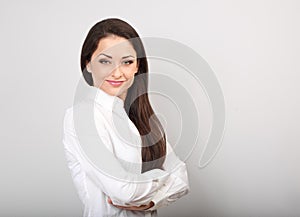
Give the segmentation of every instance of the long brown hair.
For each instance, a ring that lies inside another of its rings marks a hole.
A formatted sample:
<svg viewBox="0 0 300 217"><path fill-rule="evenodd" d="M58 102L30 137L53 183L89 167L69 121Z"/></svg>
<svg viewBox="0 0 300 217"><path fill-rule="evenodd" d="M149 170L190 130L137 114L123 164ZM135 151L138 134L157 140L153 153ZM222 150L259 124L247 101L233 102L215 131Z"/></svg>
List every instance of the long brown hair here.
<svg viewBox="0 0 300 217"><path fill-rule="evenodd" d="M95 24L90 30L84 42L81 53L81 68L84 78L89 85L93 87L93 80L91 74L86 69L86 64L91 60L91 56L97 48L100 39L104 38L111 35L114 35L128 39L133 46L137 54L138 71L135 75L134 83L132 85L128 90L124 105L126 112L128 116L138 129L142 139L142 159L143 163L142 168L142 172L157 168L162 169L163 161L164 163L166 152L166 138L164 130L159 120L155 114L149 101L148 94L148 64L143 44L138 34L133 27L126 22L116 18L109 18L101 21Z"/></svg>

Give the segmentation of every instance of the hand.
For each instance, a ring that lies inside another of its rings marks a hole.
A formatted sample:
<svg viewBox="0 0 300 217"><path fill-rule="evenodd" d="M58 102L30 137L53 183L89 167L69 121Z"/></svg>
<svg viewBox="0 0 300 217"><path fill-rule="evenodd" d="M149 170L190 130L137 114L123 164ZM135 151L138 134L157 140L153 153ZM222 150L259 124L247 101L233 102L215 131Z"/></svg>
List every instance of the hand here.
<svg viewBox="0 0 300 217"><path fill-rule="evenodd" d="M109 197L108 199L108 203L118 208L127 210L138 211L143 211L148 209L154 206L154 202L151 201L150 203L146 205L136 206L124 206L114 205L111 199Z"/></svg>

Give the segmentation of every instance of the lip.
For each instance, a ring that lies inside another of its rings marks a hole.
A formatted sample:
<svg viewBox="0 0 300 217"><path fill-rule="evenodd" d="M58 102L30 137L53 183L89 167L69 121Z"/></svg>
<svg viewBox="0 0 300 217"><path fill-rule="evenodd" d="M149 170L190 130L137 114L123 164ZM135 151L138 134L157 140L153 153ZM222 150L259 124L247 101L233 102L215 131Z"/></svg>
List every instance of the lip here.
<svg viewBox="0 0 300 217"><path fill-rule="evenodd" d="M124 81L118 81L110 80L106 80L108 83L114 87L117 87L123 84Z"/></svg>

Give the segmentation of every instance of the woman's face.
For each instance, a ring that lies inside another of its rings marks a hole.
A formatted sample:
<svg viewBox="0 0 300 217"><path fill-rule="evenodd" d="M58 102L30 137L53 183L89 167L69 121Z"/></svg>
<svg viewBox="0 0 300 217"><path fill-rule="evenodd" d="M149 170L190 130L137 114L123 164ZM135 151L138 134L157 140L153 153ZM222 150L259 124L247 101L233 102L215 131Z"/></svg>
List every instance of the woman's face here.
<svg viewBox="0 0 300 217"><path fill-rule="evenodd" d="M86 65L87 71L91 73L94 82L94 86L101 89L110 95L117 96L122 99L125 100L127 93L128 88L133 84L135 72L137 74L138 68L136 53L133 47L130 42L126 39L118 36L113 35L101 39L98 44L96 51L92 54L91 61Z"/></svg>

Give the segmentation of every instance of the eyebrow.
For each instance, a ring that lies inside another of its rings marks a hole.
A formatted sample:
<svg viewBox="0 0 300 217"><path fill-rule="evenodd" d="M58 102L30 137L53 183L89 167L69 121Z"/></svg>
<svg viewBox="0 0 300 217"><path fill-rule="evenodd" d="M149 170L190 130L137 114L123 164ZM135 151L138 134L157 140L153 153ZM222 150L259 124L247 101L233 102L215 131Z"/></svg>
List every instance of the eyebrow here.
<svg viewBox="0 0 300 217"><path fill-rule="evenodd" d="M108 54L101 53L96 56L98 56L103 55L111 59L112 59L112 56L106 55Z"/></svg>
<svg viewBox="0 0 300 217"><path fill-rule="evenodd" d="M130 55L122 57L122 59L124 59L129 57L136 58L132 55Z"/></svg>
<svg viewBox="0 0 300 217"><path fill-rule="evenodd" d="M112 59L112 56L108 55L104 53L101 53L97 56L103 55L111 59ZM132 55L128 55L121 58L124 59L129 57L136 58Z"/></svg>

